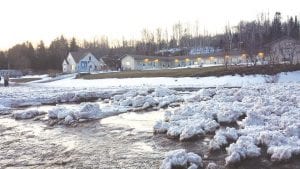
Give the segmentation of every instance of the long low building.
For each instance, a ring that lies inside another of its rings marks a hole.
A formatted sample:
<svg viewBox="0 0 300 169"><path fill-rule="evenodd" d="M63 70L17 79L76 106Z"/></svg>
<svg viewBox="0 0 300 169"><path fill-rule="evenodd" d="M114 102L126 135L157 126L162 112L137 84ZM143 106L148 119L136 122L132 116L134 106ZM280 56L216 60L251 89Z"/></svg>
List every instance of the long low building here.
<svg viewBox="0 0 300 169"><path fill-rule="evenodd" d="M209 54L201 56L156 56L134 55L130 55L128 54L121 58L121 65L123 70L140 70L159 69L163 69L181 67L187 67L198 66L200 67L204 65L213 65L226 64L224 63L231 64L235 64L246 63L247 59L245 55L240 53L239 51L234 51L227 55L224 54L224 52L220 52L212 54Z"/></svg>

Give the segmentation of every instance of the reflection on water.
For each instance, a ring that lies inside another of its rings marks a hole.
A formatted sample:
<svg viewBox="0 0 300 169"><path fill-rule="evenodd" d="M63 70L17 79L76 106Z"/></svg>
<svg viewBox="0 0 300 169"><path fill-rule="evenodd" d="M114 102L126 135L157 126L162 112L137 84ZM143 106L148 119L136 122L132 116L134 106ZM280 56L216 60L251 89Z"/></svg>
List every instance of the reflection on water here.
<svg viewBox="0 0 300 169"><path fill-rule="evenodd" d="M165 109L161 109L157 111L145 112L131 112L123 114L116 116L109 117L101 120L101 124L111 126L117 126L133 128L138 131L152 132L153 130L153 126L157 120L163 119L164 115Z"/></svg>
<svg viewBox="0 0 300 169"><path fill-rule="evenodd" d="M141 153L146 152L153 152L153 148L149 145L143 142L137 142L133 144L133 148L134 146L133 150L137 152L143 152Z"/></svg>

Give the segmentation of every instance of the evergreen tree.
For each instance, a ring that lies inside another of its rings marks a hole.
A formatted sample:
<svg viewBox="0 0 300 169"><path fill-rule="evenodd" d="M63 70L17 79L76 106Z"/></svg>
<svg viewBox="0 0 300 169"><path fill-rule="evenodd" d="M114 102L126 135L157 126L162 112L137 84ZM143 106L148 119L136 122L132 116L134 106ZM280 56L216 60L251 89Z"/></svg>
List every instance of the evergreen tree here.
<svg viewBox="0 0 300 169"><path fill-rule="evenodd" d="M75 38L73 37L70 43L70 52L74 52L79 50L79 46L78 46Z"/></svg>
<svg viewBox="0 0 300 169"><path fill-rule="evenodd" d="M299 40L300 36L300 32L298 31L300 31L300 27L299 22L297 18L297 16L295 16L294 22L291 32L291 37L295 38L295 39Z"/></svg>
<svg viewBox="0 0 300 169"><path fill-rule="evenodd" d="M0 69L7 69L8 63L7 64L7 59L4 52L0 51Z"/></svg>
<svg viewBox="0 0 300 169"><path fill-rule="evenodd" d="M283 36L282 27L281 18L281 14L280 12L276 12L272 23L271 30L271 36L272 40L276 40L282 37Z"/></svg>
<svg viewBox="0 0 300 169"><path fill-rule="evenodd" d="M35 55L36 62L34 63L36 63L34 67L36 69L41 70L45 70L49 68L48 64L47 64L49 60L48 60L46 48L45 48L43 40L42 42L41 40L37 47Z"/></svg>
<svg viewBox="0 0 300 169"><path fill-rule="evenodd" d="M61 66L64 59L66 58L69 51L68 41L62 36L59 38L57 38L53 41L51 43L49 47L49 68L52 69L61 70L62 68L62 66Z"/></svg>

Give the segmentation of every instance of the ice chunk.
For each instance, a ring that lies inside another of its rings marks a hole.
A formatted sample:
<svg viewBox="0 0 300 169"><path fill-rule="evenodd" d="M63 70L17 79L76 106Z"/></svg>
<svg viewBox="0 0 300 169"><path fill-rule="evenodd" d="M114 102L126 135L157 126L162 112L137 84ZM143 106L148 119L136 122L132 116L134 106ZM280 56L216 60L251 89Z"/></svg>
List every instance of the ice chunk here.
<svg viewBox="0 0 300 169"><path fill-rule="evenodd" d="M204 135L204 132L201 127L202 126L196 125L197 126L193 125L188 125L186 126L185 126L180 135L180 141L184 141L200 136Z"/></svg>
<svg viewBox="0 0 300 169"><path fill-rule="evenodd" d="M300 137L300 123L296 124L293 124L287 127L286 130L286 134L291 137L294 136L298 137L299 139Z"/></svg>
<svg viewBox="0 0 300 169"><path fill-rule="evenodd" d="M131 99L128 99L120 101L119 105L120 103L120 106L131 106L132 104L132 100Z"/></svg>
<svg viewBox="0 0 300 169"><path fill-rule="evenodd" d="M241 112L239 112L232 110L221 110L217 115L218 122L229 123L235 122L237 119L243 115Z"/></svg>
<svg viewBox="0 0 300 169"><path fill-rule="evenodd" d="M64 123L67 124L71 124L75 121L73 117L74 116L68 115L67 115L64 120Z"/></svg>
<svg viewBox="0 0 300 169"><path fill-rule="evenodd" d="M36 109L31 109L27 110L23 110L17 111L13 113L13 117L16 119L30 119L42 114L45 114L45 112L42 112Z"/></svg>
<svg viewBox="0 0 300 169"><path fill-rule="evenodd" d="M217 150L221 148L222 147L227 145L229 141L236 141L238 138L238 134L236 129L234 128L225 127L227 128L225 129L221 129L217 131L214 137L210 142L209 146L211 150Z"/></svg>
<svg viewBox="0 0 300 169"><path fill-rule="evenodd" d="M104 117L104 115L101 111L99 105L96 103L82 103L81 105L80 103L80 108L78 112L77 110L74 114L77 120L78 119L99 119Z"/></svg>
<svg viewBox="0 0 300 169"><path fill-rule="evenodd" d="M69 108L67 108L63 106L57 106L52 109L48 111L48 117L54 119L63 119L67 116L72 114L75 111Z"/></svg>
<svg viewBox="0 0 300 169"><path fill-rule="evenodd" d="M177 167L182 167L187 168L187 159L188 161L186 150L182 149L177 149L179 150L174 150L166 153L165 155L165 159L164 159L162 164L160 168L161 169L171 169Z"/></svg>
<svg viewBox="0 0 300 169"><path fill-rule="evenodd" d="M231 155L225 158L226 164L227 165L228 165L240 162L241 160L240 154L237 152L233 152Z"/></svg>
<svg viewBox="0 0 300 169"><path fill-rule="evenodd" d="M203 166L202 158L198 155L192 152L189 152L187 155L187 162L189 163L197 166L197 168L200 167L202 168Z"/></svg>
<svg viewBox="0 0 300 169"><path fill-rule="evenodd" d="M166 133L168 130L170 126L171 125L167 122L159 121L157 121L154 126L153 129L154 127L154 133Z"/></svg>
<svg viewBox="0 0 300 169"><path fill-rule="evenodd" d="M198 102L205 101L209 100L216 94L214 89L202 89L200 90L196 93L191 96L190 96L185 99L187 102Z"/></svg>
<svg viewBox="0 0 300 169"><path fill-rule="evenodd" d="M246 136L242 136L238 138L237 142L230 145L229 148L226 149L229 154L229 156L225 159L226 163L226 165L228 165L239 162L239 161L247 158L251 158L258 157L261 155L260 148L255 145L255 141L252 137Z"/></svg>
<svg viewBox="0 0 300 169"><path fill-rule="evenodd" d="M159 100L159 107L163 108L164 107L168 106L169 104L183 101L182 97L172 94L174 95L165 96L160 99Z"/></svg>
<svg viewBox="0 0 300 169"><path fill-rule="evenodd" d="M167 88L159 87L157 88L156 88L152 95L158 97L164 97L170 95L176 94L176 92L177 91L173 90Z"/></svg>
<svg viewBox="0 0 300 169"><path fill-rule="evenodd" d="M178 126L170 126L167 132L167 136L170 138L178 138L182 132L183 128Z"/></svg>
<svg viewBox="0 0 300 169"><path fill-rule="evenodd" d="M219 169L221 167L218 167L215 163L211 162L207 165L206 169Z"/></svg>
<svg viewBox="0 0 300 169"><path fill-rule="evenodd" d="M184 168L195 169L202 168L203 166L202 158L198 155L194 153L190 152L191 153L187 153L186 150L182 149L177 149L179 150L174 150L166 153L165 155L165 159L163 161L161 167L160 165L160 169L165 169L180 168Z"/></svg>
<svg viewBox="0 0 300 169"><path fill-rule="evenodd" d="M269 148L268 147L267 153L270 154L271 154L271 160L274 161L284 161L289 160L292 156L292 151L291 147L287 146L273 146Z"/></svg>
<svg viewBox="0 0 300 169"><path fill-rule="evenodd" d="M148 96L139 96L135 97L132 101L132 106L136 108L139 107L143 107L146 102L148 103L148 107L153 106L154 106L159 103L152 98L154 97Z"/></svg>

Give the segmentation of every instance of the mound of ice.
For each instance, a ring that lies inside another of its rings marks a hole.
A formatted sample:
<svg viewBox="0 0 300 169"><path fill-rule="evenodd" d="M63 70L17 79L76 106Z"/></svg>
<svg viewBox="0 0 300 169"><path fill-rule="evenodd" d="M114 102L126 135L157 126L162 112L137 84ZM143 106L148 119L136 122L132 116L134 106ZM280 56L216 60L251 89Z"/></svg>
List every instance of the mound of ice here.
<svg viewBox="0 0 300 169"><path fill-rule="evenodd" d="M171 95L178 93L174 90L168 89L170 88L157 87L153 93L152 94L153 96L158 97L163 97Z"/></svg>
<svg viewBox="0 0 300 169"><path fill-rule="evenodd" d="M219 150L220 148L225 146L229 144L230 141L236 141L238 138L238 133L236 129L234 128L225 127L227 128L225 129L219 129L216 133L214 137L210 142L209 146L210 150Z"/></svg>
<svg viewBox="0 0 300 169"><path fill-rule="evenodd" d="M104 117L104 115L100 109L100 108L99 104L95 103L81 103L80 106L79 110L74 113L74 114L77 120L78 119L99 119Z"/></svg>
<svg viewBox="0 0 300 169"><path fill-rule="evenodd" d="M170 126L171 125L167 122L159 121L157 121L154 126L153 129L154 129L154 133L166 133L168 130Z"/></svg>
<svg viewBox="0 0 300 169"><path fill-rule="evenodd" d="M165 113L164 122L160 121L157 122L154 128L154 131L160 131L167 132L167 136L170 138L178 138L182 141L184 141L188 140L202 136L207 133L211 133L215 131L219 126L219 125L214 119L214 117L211 112L204 110L201 109L204 107L197 105L190 105L183 108L177 109L173 112L168 111ZM169 127L164 127L164 126L168 126Z"/></svg>
<svg viewBox="0 0 300 169"><path fill-rule="evenodd" d="M190 96L188 96L185 100L188 102L195 102L206 101L212 99L212 97L216 94L215 89L202 89L200 90L194 94Z"/></svg>
<svg viewBox="0 0 300 169"><path fill-rule="evenodd" d="M35 117L39 115L46 114L46 112L40 111L37 109L30 109L26 110L21 110L13 112L12 116L16 119L30 119Z"/></svg>
<svg viewBox="0 0 300 169"><path fill-rule="evenodd" d="M73 113L77 110L75 110L68 108L67 108L63 106L57 106L52 109L48 111L48 117L54 119L63 119L69 115L73 115Z"/></svg>
<svg viewBox="0 0 300 169"><path fill-rule="evenodd" d="M146 108L151 106L153 107L157 105L158 103L157 101L152 98L154 97L148 96L138 96L134 98L133 98L132 102L132 106L135 108L139 107L143 107ZM147 105L149 106L146 106Z"/></svg>
<svg viewBox="0 0 300 169"><path fill-rule="evenodd" d="M203 136L205 132L203 131L202 126L203 125L186 125L183 129L180 135L179 141L184 141L192 139L196 137Z"/></svg>
<svg viewBox="0 0 300 169"><path fill-rule="evenodd" d="M186 168L184 169L191 168L202 168L203 166L202 158L198 155L194 153L190 152L191 153L187 153L186 150L182 149L177 149L179 150L174 150L166 153L165 155L165 159L163 161L161 167L160 165L160 169L164 169L181 168Z"/></svg>
<svg viewBox="0 0 300 169"><path fill-rule="evenodd" d="M162 97L158 99L159 105L159 107L163 108L173 103L179 102L183 102L184 101L183 98L177 95L172 94L172 95Z"/></svg>
<svg viewBox="0 0 300 169"><path fill-rule="evenodd" d="M261 149L255 145L255 141L252 137L246 136L242 136L238 138L237 142L232 144L226 149L229 155L225 160L226 161L226 165L230 165L236 163L237 163L244 159L249 158L259 157L261 154Z"/></svg>

